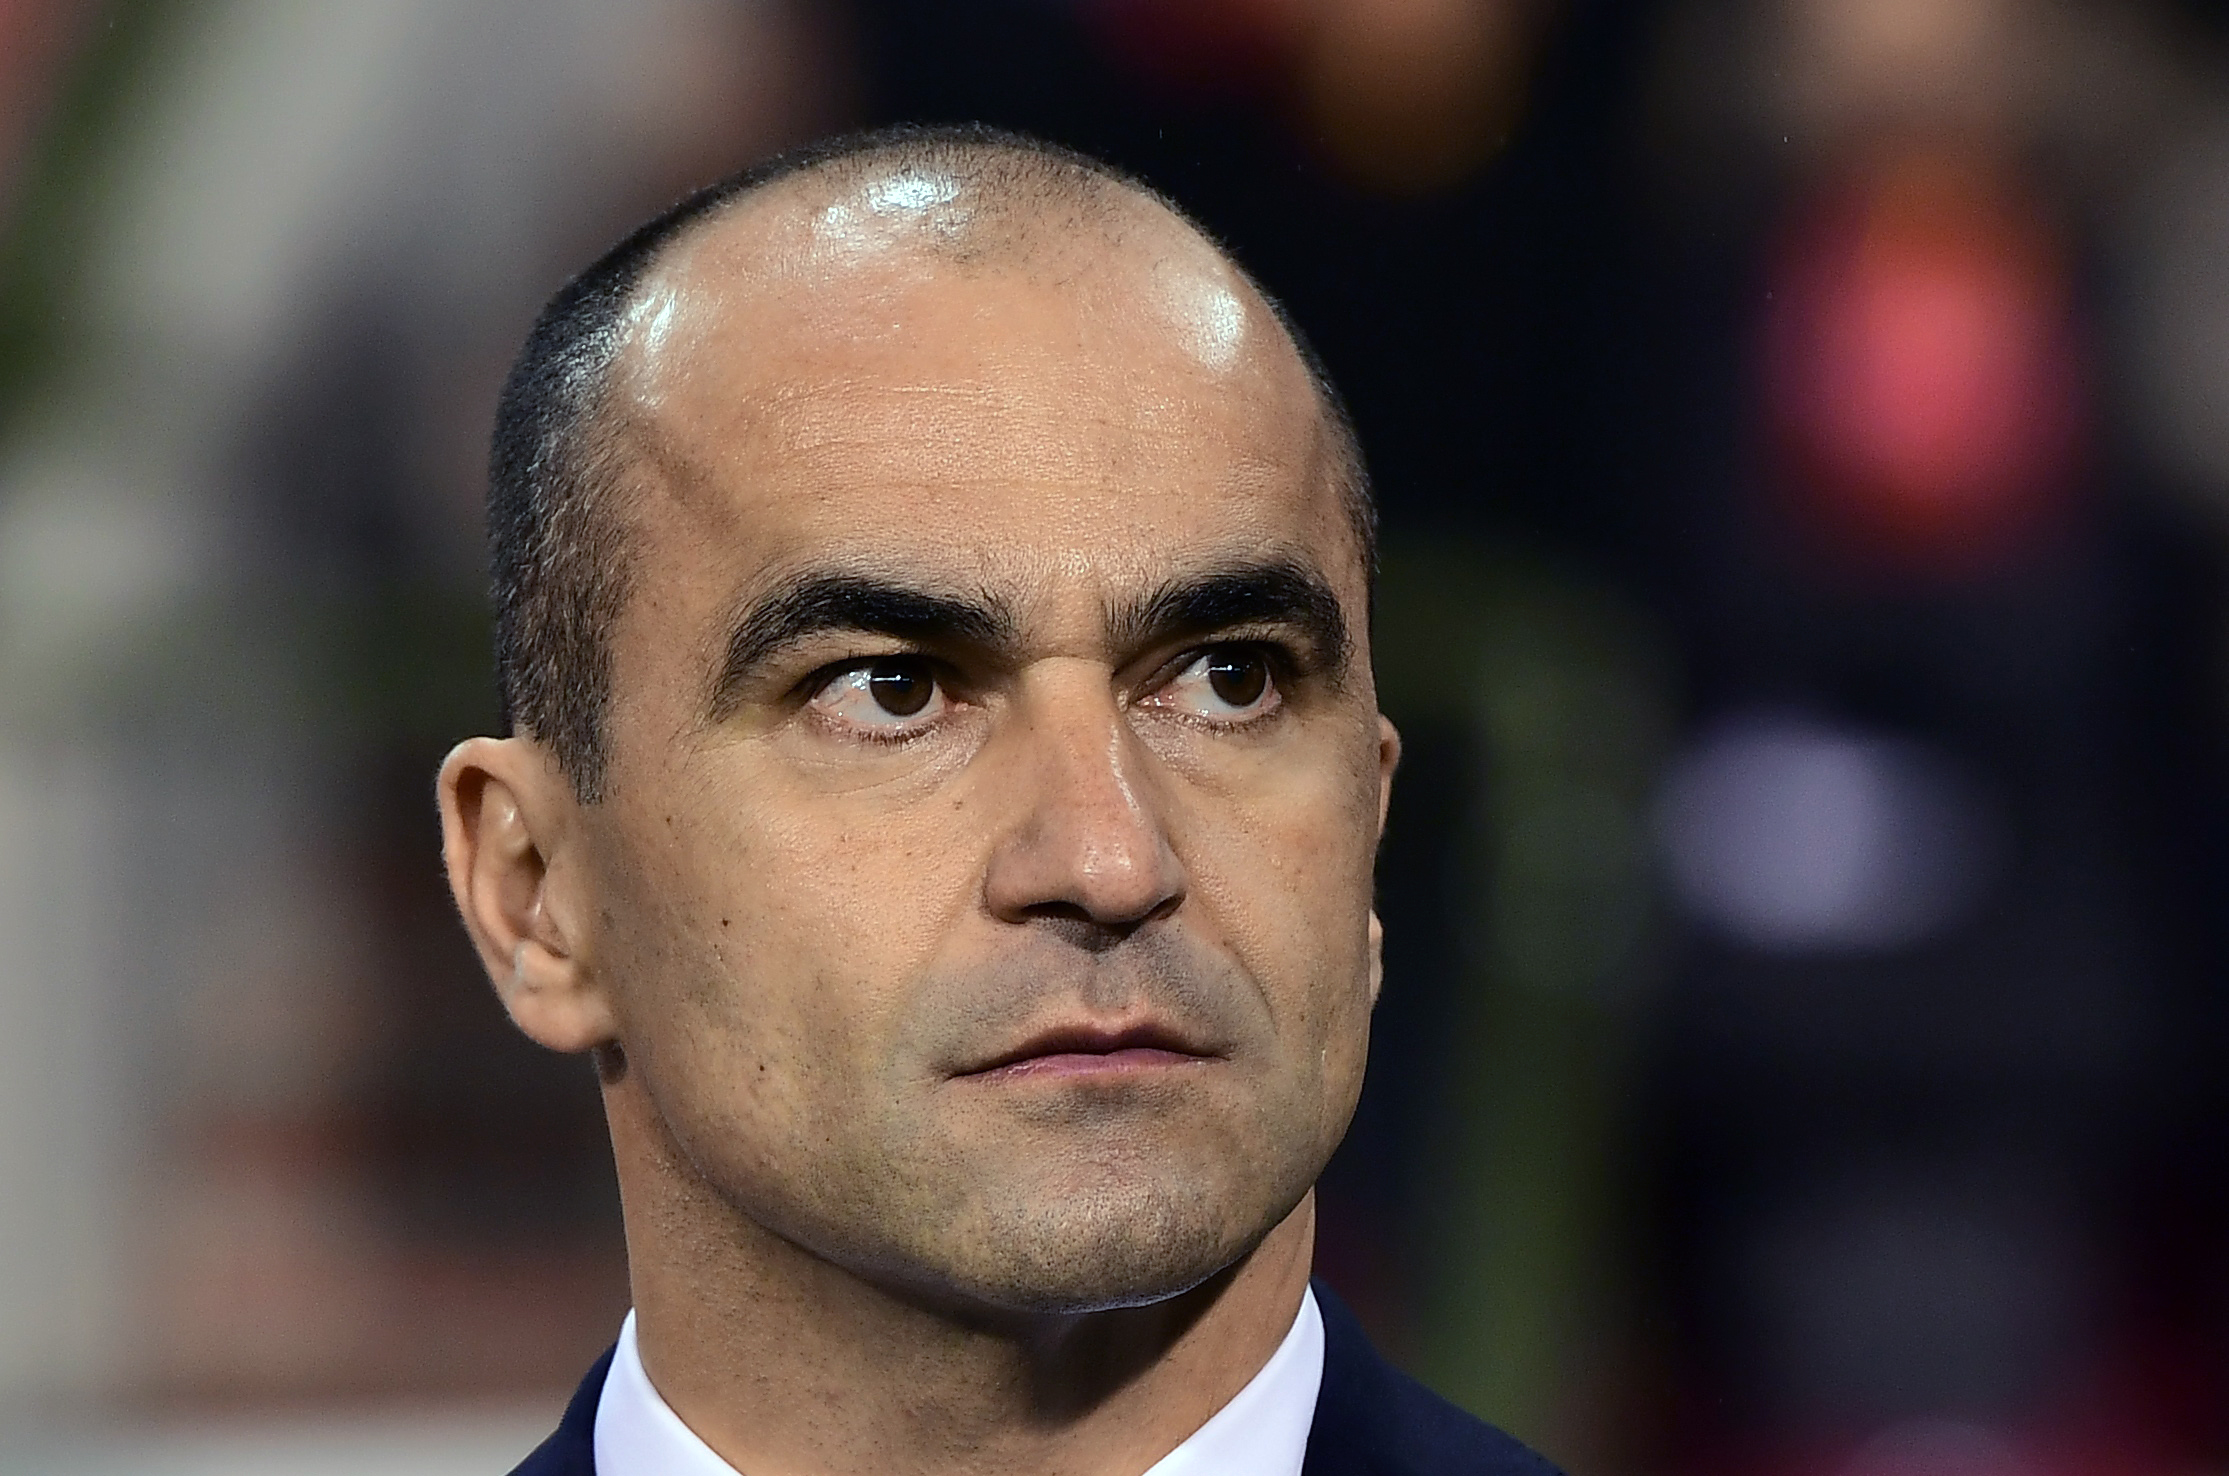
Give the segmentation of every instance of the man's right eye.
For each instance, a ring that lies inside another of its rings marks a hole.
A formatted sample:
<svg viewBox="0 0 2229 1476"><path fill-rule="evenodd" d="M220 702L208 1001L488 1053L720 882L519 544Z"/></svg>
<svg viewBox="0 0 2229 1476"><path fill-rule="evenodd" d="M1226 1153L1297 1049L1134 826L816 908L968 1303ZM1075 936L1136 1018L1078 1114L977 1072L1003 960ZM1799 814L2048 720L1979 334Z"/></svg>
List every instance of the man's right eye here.
<svg viewBox="0 0 2229 1476"><path fill-rule="evenodd" d="M809 700L815 710L842 723L884 735L904 734L930 724L951 705L930 661L922 657L902 656L882 658L842 669L830 676Z"/></svg>

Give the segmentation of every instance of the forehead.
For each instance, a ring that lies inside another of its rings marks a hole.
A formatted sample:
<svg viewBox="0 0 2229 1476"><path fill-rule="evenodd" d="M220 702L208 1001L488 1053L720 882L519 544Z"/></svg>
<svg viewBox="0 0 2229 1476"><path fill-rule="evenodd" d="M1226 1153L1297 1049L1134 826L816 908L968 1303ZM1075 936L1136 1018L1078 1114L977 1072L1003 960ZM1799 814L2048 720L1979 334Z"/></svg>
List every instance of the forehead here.
<svg viewBox="0 0 2229 1476"><path fill-rule="evenodd" d="M972 582L1092 587L1152 578L1195 555L1219 559L1269 543L1311 550L1328 573L1342 566L1347 534L1318 397L1288 340L1262 301L1207 243L1151 202L1119 197L1049 208L1037 219L980 205L957 182L914 171L750 201L683 240L645 281L627 318L614 382L617 416L642 471L635 519L653 551L652 585L703 578L726 584L824 559L902 566L931 561Z"/></svg>

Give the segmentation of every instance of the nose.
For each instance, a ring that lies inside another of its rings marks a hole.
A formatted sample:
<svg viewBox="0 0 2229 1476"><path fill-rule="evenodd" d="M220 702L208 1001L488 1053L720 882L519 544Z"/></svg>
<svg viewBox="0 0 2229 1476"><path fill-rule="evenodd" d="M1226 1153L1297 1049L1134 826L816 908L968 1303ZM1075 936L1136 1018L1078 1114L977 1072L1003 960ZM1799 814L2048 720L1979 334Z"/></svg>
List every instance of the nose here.
<svg viewBox="0 0 2229 1476"><path fill-rule="evenodd" d="M985 881L986 904L996 917L1012 923L1057 919L1089 925L1104 941L1118 940L1146 922L1173 911L1185 894L1185 876L1158 808L1150 767L1109 687L1105 667L1065 662L1025 684L1017 708L1018 721L996 782L1006 788L1013 816L993 849Z"/></svg>

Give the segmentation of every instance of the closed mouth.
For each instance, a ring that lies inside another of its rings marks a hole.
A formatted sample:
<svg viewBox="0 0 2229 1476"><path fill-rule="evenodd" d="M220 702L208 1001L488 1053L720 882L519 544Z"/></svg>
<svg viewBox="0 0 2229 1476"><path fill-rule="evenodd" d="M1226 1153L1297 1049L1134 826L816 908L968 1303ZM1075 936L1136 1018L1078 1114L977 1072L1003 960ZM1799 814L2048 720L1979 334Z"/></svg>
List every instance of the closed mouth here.
<svg viewBox="0 0 2229 1476"><path fill-rule="evenodd" d="M1156 1021L1122 1029L1110 1029L1088 1025L1055 1027L961 1075L966 1078L982 1080L1015 1080L1035 1077L1118 1076L1204 1064L1221 1058Z"/></svg>

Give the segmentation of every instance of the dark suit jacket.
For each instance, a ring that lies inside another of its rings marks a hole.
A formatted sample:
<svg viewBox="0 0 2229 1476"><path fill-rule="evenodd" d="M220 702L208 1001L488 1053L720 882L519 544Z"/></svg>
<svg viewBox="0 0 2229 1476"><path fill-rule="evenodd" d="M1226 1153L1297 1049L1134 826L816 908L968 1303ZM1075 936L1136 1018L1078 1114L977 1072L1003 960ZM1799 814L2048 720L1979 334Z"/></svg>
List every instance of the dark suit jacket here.
<svg viewBox="0 0 2229 1476"><path fill-rule="evenodd" d="M1556 1467L1503 1433L1450 1405L1378 1357L1352 1315L1319 1281L1314 1286L1325 1324L1325 1368L1302 1476L1561 1476ZM595 1363L573 1398L557 1431L518 1466L511 1476L594 1476L593 1433L596 1409L611 1357L609 1351Z"/></svg>

